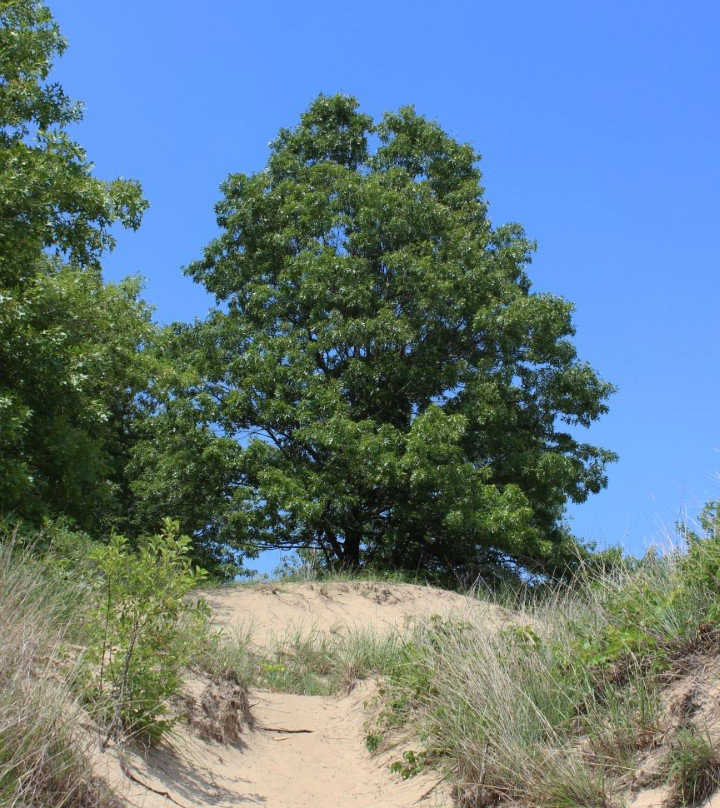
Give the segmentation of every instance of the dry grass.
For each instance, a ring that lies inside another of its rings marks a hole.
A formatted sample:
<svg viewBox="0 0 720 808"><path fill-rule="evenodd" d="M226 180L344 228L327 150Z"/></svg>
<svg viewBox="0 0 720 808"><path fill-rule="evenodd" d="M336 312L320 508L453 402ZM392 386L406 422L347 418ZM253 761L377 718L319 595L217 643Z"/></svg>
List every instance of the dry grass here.
<svg viewBox="0 0 720 808"><path fill-rule="evenodd" d="M247 688L243 684L226 678L216 682L211 681L204 684L199 694L185 693L175 699L179 714L191 729L203 740L210 740L225 744L238 744L245 727L253 727L254 719L251 711Z"/></svg>
<svg viewBox="0 0 720 808"><path fill-rule="evenodd" d="M73 676L66 666L61 668L73 604L81 602L72 584L60 578L50 564L37 561L31 554L6 545L0 545L0 710L0 805L4 808L105 808L119 805L118 801L94 775L78 730L82 714L72 694L68 678Z"/></svg>
<svg viewBox="0 0 720 808"><path fill-rule="evenodd" d="M674 654L695 645L715 593L690 580L691 591L674 598L687 582L676 554L640 566L632 565L575 585L524 597L513 594L512 619L500 630L475 621L430 620L408 641L382 689L379 719L370 728L371 747L387 748L401 736L403 743L421 747L416 757L442 770L454 785L458 804L475 808L503 803L563 808L580 805L599 808L616 803L623 779L634 772L644 752L658 742L662 715L661 697ZM684 769L706 772L698 780L703 790L716 774L706 744L682 746ZM675 773L676 783L690 779Z"/></svg>

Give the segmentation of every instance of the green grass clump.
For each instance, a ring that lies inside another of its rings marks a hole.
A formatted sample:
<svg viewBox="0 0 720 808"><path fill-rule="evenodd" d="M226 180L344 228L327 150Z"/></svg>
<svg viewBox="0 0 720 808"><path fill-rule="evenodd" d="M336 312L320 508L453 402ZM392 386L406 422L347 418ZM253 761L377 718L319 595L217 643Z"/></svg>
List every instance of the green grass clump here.
<svg viewBox="0 0 720 808"><path fill-rule="evenodd" d="M270 690L308 695L333 695L350 689L356 680L385 675L398 664L405 641L399 632L380 634L371 630L340 627L331 632L289 629L265 647L254 644L252 627L234 632L222 631L208 633L202 643L198 644L191 660L191 667L217 681L226 680L249 687L253 686Z"/></svg>
<svg viewBox="0 0 720 808"><path fill-rule="evenodd" d="M349 689L355 681L369 677L383 675L396 664L403 641L398 633L379 634L371 630L343 628L333 633L289 631L274 644L258 661L256 681L261 686L273 690L314 695L331 695Z"/></svg>
<svg viewBox="0 0 720 808"><path fill-rule="evenodd" d="M690 806L700 804L720 786L720 752L707 733L702 733L693 725L681 729L677 735L665 762L671 792L669 802L669 806Z"/></svg>
<svg viewBox="0 0 720 808"><path fill-rule="evenodd" d="M230 631L220 631L208 629L193 646L188 663L190 668L208 676L213 681L228 681L248 687L256 680L259 661L257 653L253 650L251 629Z"/></svg>

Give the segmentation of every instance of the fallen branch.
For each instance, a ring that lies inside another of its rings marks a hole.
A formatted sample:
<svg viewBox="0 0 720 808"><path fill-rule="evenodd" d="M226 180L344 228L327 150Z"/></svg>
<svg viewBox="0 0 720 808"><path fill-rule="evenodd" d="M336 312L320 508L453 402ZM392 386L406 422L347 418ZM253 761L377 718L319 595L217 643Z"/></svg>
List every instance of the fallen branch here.
<svg viewBox="0 0 720 808"><path fill-rule="evenodd" d="M264 726L256 726L255 729L286 734L293 734L312 733L315 731L308 729L294 729L276 728Z"/></svg>

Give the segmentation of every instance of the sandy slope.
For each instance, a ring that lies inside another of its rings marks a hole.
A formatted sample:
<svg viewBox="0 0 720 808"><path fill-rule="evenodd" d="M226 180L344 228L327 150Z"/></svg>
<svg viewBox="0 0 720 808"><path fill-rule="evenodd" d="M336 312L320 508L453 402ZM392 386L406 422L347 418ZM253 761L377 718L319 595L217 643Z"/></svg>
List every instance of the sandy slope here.
<svg viewBox="0 0 720 808"><path fill-rule="evenodd" d="M333 631L344 627L352 629L371 628L378 633L400 628L408 621L434 615L464 617L496 623L504 619L504 610L456 593L427 586L360 581L353 582L261 584L232 587L207 592L206 597L212 608L216 624L229 630L250 628L254 642L265 645L288 632Z"/></svg>
<svg viewBox="0 0 720 808"><path fill-rule="evenodd" d="M661 722L664 737L641 758L638 770L632 774L631 786L626 808L668 808L670 791L667 786L653 783L654 775L659 769L672 744L675 732L687 718L692 717L693 723L710 737L715 745L720 744L720 660L714 655L707 657L701 655L694 659L690 656L684 662L686 671L665 689L662 700L664 711ZM720 789L702 803L698 808L720 808Z"/></svg>
<svg viewBox="0 0 720 808"><path fill-rule="evenodd" d="M364 704L372 690L372 684L363 684L347 695L335 697L306 696L255 691L250 698L256 727L245 729L238 744L228 745L201 740L187 728L179 729L168 742L147 754L125 753L130 772L153 790L140 786L121 774L114 749L98 756L98 763L131 807L154 808L214 806L218 808L259 805L268 808L400 808L450 806L446 789L430 774L404 780L388 768L394 755L379 760L365 750L363 726L366 715ZM472 613L494 623L502 619L502 612L452 593L426 587L357 582L353 583L271 585L235 587L207 594L218 624L229 630L252 622L254 642L261 644L275 634L297 629L331 631L343 626L389 630L414 617Z"/></svg>

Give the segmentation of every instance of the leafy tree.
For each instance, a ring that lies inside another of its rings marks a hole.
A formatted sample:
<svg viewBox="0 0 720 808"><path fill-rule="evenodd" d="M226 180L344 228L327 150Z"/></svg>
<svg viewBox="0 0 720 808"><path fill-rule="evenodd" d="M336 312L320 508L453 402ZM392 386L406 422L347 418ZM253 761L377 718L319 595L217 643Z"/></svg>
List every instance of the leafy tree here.
<svg viewBox="0 0 720 808"><path fill-rule="evenodd" d="M36 0L11 0L0 3L0 276L4 285L15 285L47 268L41 259L46 251L69 257L74 266L99 268L100 255L115 244L109 227L116 222L136 230L145 205L137 182L122 180L105 182L93 177L84 150L69 137L66 126L82 119L81 107L69 99L59 85L47 81L53 60L65 50L66 44L48 9Z"/></svg>
<svg viewBox="0 0 720 808"><path fill-rule="evenodd" d="M138 184L123 180L105 182L95 178L82 148L70 138L65 127L81 118L81 108L69 100L60 86L47 80L53 59L65 49L65 43L47 8L33 0L14 0L0 3L0 511L36 521L44 514L65 514L87 527L97 524L120 507L129 436L138 408L137 393L149 385L149 359L138 350L153 336L149 309L139 298L139 283L132 279L118 285L104 285L100 275L100 256L114 244L111 228L115 222L135 230L145 207Z"/></svg>
<svg viewBox="0 0 720 808"><path fill-rule="evenodd" d="M223 198L216 208L221 233L187 271L222 303L197 330L195 356L207 381L194 393L193 406L214 432L242 443L242 470L227 487L226 508L238 537L245 535L260 546L319 547L331 562L451 569L457 564L513 562L542 570L562 562L574 545L561 521L566 500L581 502L607 484L603 466L615 455L577 440L574 427L587 427L604 412L612 388L576 356L571 304L551 295L533 293L526 270L533 248L517 223L494 227L488 217L476 152L407 107L387 114L375 125L352 97L318 97L293 130L281 129L264 170L254 175L232 174L222 186Z"/></svg>
<svg viewBox="0 0 720 808"><path fill-rule="evenodd" d="M254 555L254 549L236 529L232 512L228 510L235 481L242 473L242 450L235 439L220 434L213 424L206 421L195 397L202 394L202 380L197 371L199 365L197 331L194 326L177 323L159 330L148 352L157 381L142 401L142 411L132 420L133 428L128 457L124 469L128 495L123 519L117 525L129 535L137 536L147 532L149 526L160 524L167 513L172 513L183 533L193 537L192 559L217 578L231 578L238 573L242 555Z"/></svg>
<svg viewBox="0 0 720 808"><path fill-rule="evenodd" d="M126 506L128 498L124 469L143 408L136 394L147 387L153 361L138 350L153 331L148 307L138 299L139 283L132 278L118 285L104 284L97 273L63 267L52 273L40 273L6 296L0 314L0 362L3 371L0 404L5 404L0 421L0 507L5 512L37 523L43 516L67 515L84 528L106 527Z"/></svg>

